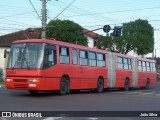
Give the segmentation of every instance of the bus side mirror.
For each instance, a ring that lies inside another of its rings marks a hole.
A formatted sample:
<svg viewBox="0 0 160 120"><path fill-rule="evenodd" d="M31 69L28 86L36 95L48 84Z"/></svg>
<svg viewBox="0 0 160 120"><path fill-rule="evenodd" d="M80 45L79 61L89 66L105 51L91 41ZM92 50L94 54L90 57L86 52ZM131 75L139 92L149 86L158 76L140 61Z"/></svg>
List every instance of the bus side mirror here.
<svg viewBox="0 0 160 120"><path fill-rule="evenodd" d="M7 50L5 48L4 53L4 58L6 58Z"/></svg>

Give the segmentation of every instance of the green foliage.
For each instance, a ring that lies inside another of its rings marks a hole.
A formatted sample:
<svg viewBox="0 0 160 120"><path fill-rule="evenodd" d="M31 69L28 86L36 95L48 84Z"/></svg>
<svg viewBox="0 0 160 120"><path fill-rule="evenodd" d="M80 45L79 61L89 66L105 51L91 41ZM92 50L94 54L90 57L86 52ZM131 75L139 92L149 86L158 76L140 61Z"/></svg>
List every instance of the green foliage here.
<svg viewBox="0 0 160 120"><path fill-rule="evenodd" d="M113 51L112 48L113 42L111 36L99 36L99 37L96 44L97 48L106 49L106 47L109 51Z"/></svg>
<svg viewBox="0 0 160 120"><path fill-rule="evenodd" d="M129 47L127 48L130 50L136 50L139 55L142 54L147 54L152 52L153 50L154 42L154 38L153 27L149 24L147 20L143 20L139 19L137 20L132 22L132 21L128 23L124 23L123 26L122 34L123 39L126 43L125 44L127 43Z"/></svg>
<svg viewBox="0 0 160 120"><path fill-rule="evenodd" d="M157 59L156 57L156 62L159 67L160 65L160 57L158 57Z"/></svg>
<svg viewBox="0 0 160 120"><path fill-rule="evenodd" d="M160 57L156 58L156 64L157 70L160 74Z"/></svg>
<svg viewBox="0 0 160 120"><path fill-rule="evenodd" d="M47 28L47 38L54 38L61 41L72 43L76 44L76 43L80 45L84 45L87 46L87 39L88 38L84 37L83 28L79 25L73 22L74 21L66 20L62 20L56 19L58 20L52 20L48 23Z"/></svg>
<svg viewBox="0 0 160 120"><path fill-rule="evenodd" d="M101 47L108 48L109 51L114 51L113 46L116 45L116 52L123 53L121 54L126 54L131 51L133 50L138 53L137 54L141 55L151 53L153 50L154 42L154 38L153 27L149 24L147 20L141 20L139 19L132 22L132 21L128 23L124 23L122 27L122 36L117 37L105 36L98 38L98 47Z"/></svg>

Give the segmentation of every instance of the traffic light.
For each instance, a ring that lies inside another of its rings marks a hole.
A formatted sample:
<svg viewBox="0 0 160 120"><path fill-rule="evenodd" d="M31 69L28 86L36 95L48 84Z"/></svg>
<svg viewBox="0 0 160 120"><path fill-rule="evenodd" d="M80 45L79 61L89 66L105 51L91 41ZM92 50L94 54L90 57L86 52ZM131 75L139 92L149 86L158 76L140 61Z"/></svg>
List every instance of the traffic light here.
<svg viewBox="0 0 160 120"><path fill-rule="evenodd" d="M116 26L115 25L114 30L112 35L115 37L117 37L121 36L121 32L122 28L121 26Z"/></svg>
<svg viewBox="0 0 160 120"><path fill-rule="evenodd" d="M111 30L111 27L108 25L106 25L103 27L103 31L107 33Z"/></svg>

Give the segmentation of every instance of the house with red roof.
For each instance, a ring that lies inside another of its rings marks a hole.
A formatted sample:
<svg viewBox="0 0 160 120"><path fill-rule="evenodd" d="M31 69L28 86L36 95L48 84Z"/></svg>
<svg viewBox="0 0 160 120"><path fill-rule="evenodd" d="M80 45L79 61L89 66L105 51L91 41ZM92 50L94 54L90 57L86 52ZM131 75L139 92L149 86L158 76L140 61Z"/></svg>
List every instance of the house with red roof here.
<svg viewBox="0 0 160 120"><path fill-rule="evenodd" d="M95 47L97 39L99 35L98 34L91 31L89 31L89 30L84 28L83 31L88 40L88 47L92 47L91 48Z"/></svg>

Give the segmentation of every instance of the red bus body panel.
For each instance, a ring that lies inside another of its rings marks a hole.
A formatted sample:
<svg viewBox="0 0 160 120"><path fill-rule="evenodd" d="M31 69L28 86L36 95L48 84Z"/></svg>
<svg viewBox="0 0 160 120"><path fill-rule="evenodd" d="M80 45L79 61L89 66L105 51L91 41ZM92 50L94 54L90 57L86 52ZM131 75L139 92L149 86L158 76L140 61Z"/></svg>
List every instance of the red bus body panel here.
<svg viewBox="0 0 160 120"><path fill-rule="evenodd" d="M132 82L132 70L128 70L120 69L118 68L118 64L116 64L116 83L115 87L118 88L123 88L125 83L125 79L128 78L130 78L130 83L133 83ZM130 56L124 55L116 53L115 52L116 60L115 58L116 63L118 63L117 56L128 58L133 58ZM132 86L131 84L129 85Z"/></svg>
<svg viewBox="0 0 160 120"><path fill-rule="evenodd" d="M70 64L60 64L59 55L59 46L64 46L74 48L78 50L85 50L103 53L106 54L106 51L104 50L94 49L82 46L76 45L58 41L52 40L20 40L13 43L37 42L42 42L51 44L56 45L57 51L57 63L56 65L46 69L32 70L24 69L7 69L6 72L6 79L10 79L10 78L14 81L12 82L4 82L6 83L6 87L10 89L32 90L59 90L60 88L60 81L63 75L68 75L70 79L70 89L89 89L96 88L97 86L97 81L100 76L104 77L104 87L107 88L107 69L105 66L104 68L100 67L96 67L80 66L79 64L75 65L72 65L72 62L70 58ZM36 79L40 82L33 83L36 84L36 87L29 87L29 84L34 84L31 82L27 82L31 79ZM71 53L70 51L70 55L71 57Z"/></svg>
<svg viewBox="0 0 160 120"><path fill-rule="evenodd" d="M31 40L21 40L13 42L15 43L20 43L35 42L52 44L56 46L57 54L56 53L57 59L57 64L53 66L46 69L6 69L6 78L5 84L8 89L27 90L59 90L60 88L60 81L63 76L69 76L70 84L70 88L71 90L78 89L96 89L97 87L97 82L99 77L102 77L104 80L104 88L108 88L110 87L109 83L109 72L113 72L111 74L115 77L115 81L114 85L111 85L111 87L118 88L123 88L125 83L125 79L128 78L130 81L130 87L132 87L133 79L133 73L132 69L128 70L120 69L118 67L118 63L117 56L123 57L127 58L132 59L133 57L116 53L111 53L115 56L112 62L116 65L114 66L109 64L109 60L110 58L107 51L98 49L90 48L83 46L62 42L54 40L40 40L35 39ZM79 51L81 50L92 51L97 53L101 53L105 54L106 60L106 65L105 67L101 67L83 66L79 65ZM76 49L78 54L78 60L77 58L78 64L73 66L72 62L72 58L70 58L69 64L60 64L59 53L59 47L62 46L68 47L70 52L69 56L71 57L72 55L72 51L71 53L72 48ZM143 87L146 85L146 81L149 77L150 81L152 87L153 86L157 83L156 77L157 77L155 72L149 72L137 71L138 78L138 82L137 87ZM110 71L109 70L109 66L114 67L114 72ZM136 58L137 62L139 60L145 60L147 59L142 59ZM37 82L30 82L30 80L34 80ZM149 60L147 61L154 62L156 61ZM7 79L10 80L12 81L7 81Z"/></svg>
<svg viewBox="0 0 160 120"><path fill-rule="evenodd" d="M138 71L138 86L143 86L144 88L146 84L146 80L149 79L150 79L150 84L151 86L155 86L157 83L157 73L156 72L148 71ZM136 59L138 60L142 60L143 61L156 63L155 62L154 60L150 60L141 58Z"/></svg>

